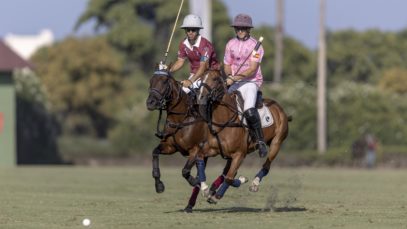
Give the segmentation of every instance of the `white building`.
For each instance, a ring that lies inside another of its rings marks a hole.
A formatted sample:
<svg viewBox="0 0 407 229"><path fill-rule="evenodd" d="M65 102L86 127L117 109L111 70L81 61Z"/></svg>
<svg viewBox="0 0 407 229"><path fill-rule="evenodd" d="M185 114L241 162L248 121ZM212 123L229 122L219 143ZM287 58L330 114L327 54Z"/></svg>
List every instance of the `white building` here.
<svg viewBox="0 0 407 229"><path fill-rule="evenodd" d="M54 36L51 30L47 29L42 29L38 35L25 35L7 34L4 38L5 43L14 51L20 56L26 60L28 60L39 48L53 44L54 40Z"/></svg>

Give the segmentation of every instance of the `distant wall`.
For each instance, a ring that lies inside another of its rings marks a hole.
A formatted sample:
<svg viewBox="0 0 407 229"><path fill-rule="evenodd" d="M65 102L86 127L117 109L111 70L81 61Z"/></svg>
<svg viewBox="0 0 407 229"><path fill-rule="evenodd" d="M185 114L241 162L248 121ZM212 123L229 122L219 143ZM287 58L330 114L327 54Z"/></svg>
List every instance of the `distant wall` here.
<svg viewBox="0 0 407 229"><path fill-rule="evenodd" d="M16 128L15 119L16 115L15 100L15 91L12 78L11 73L0 72L0 166L12 166L16 165L16 153L15 132Z"/></svg>

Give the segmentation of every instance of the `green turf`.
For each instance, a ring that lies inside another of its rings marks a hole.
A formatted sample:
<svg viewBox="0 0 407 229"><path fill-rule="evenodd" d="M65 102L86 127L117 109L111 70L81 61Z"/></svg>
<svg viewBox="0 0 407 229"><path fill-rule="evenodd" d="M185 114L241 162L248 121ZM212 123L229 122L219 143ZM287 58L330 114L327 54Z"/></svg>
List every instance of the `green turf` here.
<svg viewBox="0 0 407 229"><path fill-rule="evenodd" d="M156 195L150 167L21 167L13 169L0 169L0 228L86 228L80 224L85 217L92 221L90 228L174 228L243 228L247 229L272 228L407 228L407 171L381 169L373 170L319 169L303 168L299 169L273 168L270 174L265 179L258 193L249 193L247 183L239 189L230 188L224 198L216 205L208 205L200 195L194 213L186 214L181 211L186 205L191 189L181 176L181 167L163 167L161 171L166 188L164 193ZM251 177L258 169L242 168L239 172ZM208 170L208 178L214 177L221 168L211 166Z"/></svg>

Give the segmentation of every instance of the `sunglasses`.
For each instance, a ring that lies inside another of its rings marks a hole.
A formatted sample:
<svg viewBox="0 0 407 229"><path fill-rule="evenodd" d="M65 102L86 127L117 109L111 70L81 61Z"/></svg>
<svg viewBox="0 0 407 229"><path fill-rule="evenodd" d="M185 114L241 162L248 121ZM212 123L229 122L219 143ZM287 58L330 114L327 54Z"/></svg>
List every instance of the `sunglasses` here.
<svg viewBox="0 0 407 229"><path fill-rule="evenodd" d="M188 32L196 32L200 29L196 28L185 28L185 31Z"/></svg>
<svg viewBox="0 0 407 229"><path fill-rule="evenodd" d="M243 32L247 32L250 28L246 27L235 27L235 31L238 32L239 31Z"/></svg>

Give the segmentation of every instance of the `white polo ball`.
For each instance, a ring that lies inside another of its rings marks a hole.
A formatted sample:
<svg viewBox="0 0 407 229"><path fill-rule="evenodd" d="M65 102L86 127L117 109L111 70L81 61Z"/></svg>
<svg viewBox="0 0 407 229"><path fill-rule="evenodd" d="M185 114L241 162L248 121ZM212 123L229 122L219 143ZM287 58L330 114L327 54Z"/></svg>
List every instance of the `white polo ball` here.
<svg viewBox="0 0 407 229"><path fill-rule="evenodd" d="M89 226L91 223L90 219L85 218L82 222L83 225L85 226Z"/></svg>

